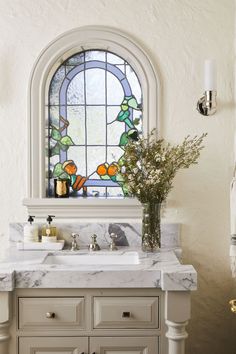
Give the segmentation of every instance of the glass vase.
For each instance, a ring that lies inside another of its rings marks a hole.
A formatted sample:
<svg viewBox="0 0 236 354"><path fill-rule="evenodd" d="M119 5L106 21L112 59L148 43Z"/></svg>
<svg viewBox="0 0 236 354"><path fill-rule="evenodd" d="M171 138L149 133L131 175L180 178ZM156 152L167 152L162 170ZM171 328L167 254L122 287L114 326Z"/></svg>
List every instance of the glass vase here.
<svg viewBox="0 0 236 354"><path fill-rule="evenodd" d="M161 218L161 205L160 203L156 203L150 202L151 203L147 203L143 204L143 208L142 231L142 250L145 252L155 252L159 250L161 242L161 230L160 226Z"/></svg>

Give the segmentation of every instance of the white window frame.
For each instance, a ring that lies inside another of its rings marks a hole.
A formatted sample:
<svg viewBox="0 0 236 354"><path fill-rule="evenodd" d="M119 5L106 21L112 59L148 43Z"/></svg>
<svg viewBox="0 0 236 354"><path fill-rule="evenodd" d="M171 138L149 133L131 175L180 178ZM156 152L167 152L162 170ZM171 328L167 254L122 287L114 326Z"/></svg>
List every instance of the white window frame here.
<svg viewBox="0 0 236 354"><path fill-rule="evenodd" d="M49 85L53 75L59 66L68 58L74 54L84 50L95 49L107 50L120 56L126 60L135 71L140 81L143 95L143 126L145 135L156 127L159 131L160 111L160 82L156 71L149 57L142 47L129 36L125 33L113 28L98 26L87 26L78 28L65 33L58 37L43 50L36 61L31 74L29 85L28 100L29 104L28 109L28 196L23 200L23 204L28 208L28 212L38 217L44 217L48 214L53 214L60 218L87 219L138 219L141 215L141 205L135 198L117 199L96 199L70 198L66 199L46 198L45 177L45 119L47 112L45 108L48 103L48 93Z"/></svg>

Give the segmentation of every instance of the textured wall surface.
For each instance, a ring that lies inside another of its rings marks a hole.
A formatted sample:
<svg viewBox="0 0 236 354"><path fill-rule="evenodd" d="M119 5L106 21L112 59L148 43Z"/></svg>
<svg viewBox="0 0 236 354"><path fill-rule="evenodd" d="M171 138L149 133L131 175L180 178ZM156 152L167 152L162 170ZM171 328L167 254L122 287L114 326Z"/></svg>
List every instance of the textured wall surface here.
<svg viewBox="0 0 236 354"><path fill-rule="evenodd" d="M26 196L27 184L26 172L27 168L27 89L30 71L40 51L54 38L65 31L78 26L89 25L107 25L126 31L138 41L150 55L160 74L162 89L161 135L173 142L179 142L188 134L193 135L208 132L205 149L198 165L179 173L169 200L165 217L168 221L182 223L182 239L185 261L193 264L199 272L199 290L193 294L192 320L188 328L190 336L187 342L187 354L232 354L236 352L236 317L228 311L228 300L232 297L236 297L236 282L231 279L228 254L229 242L229 185L233 168L233 133L235 128L234 87L234 32L235 10L233 0L91 0L0 0L0 119L1 123L0 178L0 198L1 202L0 223L0 241L2 253L7 243L9 222L21 221L25 220L25 211L21 204L22 198ZM216 58L218 67L218 96L219 108L217 114L210 118L201 117L195 110L196 101L203 91L201 72L204 58Z"/></svg>

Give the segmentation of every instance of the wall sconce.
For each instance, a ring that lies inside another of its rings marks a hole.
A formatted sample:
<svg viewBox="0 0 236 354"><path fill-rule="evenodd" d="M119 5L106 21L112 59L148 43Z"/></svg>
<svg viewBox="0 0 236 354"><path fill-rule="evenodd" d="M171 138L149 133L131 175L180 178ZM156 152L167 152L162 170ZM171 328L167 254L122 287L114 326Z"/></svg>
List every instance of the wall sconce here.
<svg viewBox="0 0 236 354"><path fill-rule="evenodd" d="M216 95L217 95L216 86L216 66L214 61L212 60L205 60L204 71L204 87L205 91L204 96L202 96L199 100L197 104L197 109L199 113L205 116L207 116L215 114L217 106Z"/></svg>

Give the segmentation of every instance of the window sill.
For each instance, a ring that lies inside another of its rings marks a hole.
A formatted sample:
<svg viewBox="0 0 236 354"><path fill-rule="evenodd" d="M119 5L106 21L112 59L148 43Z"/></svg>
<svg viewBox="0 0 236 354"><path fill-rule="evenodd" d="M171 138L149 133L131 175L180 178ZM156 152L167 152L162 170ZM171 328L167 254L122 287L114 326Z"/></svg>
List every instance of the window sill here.
<svg viewBox="0 0 236 354"><path fill-rule="evenodd" d="M94 219L105 220L112 219L112 221L121 220L124 222L127 220L134 220L141 221L142 211L142 205L135 199L117 199L113 200L109 199L75 199L37 198L27 198L23 200L23 205L27 207L28 213L38 218L45 218L48 214L55 215L57 219L78 219L82 220L89 219L89 220Z"/></svg>

